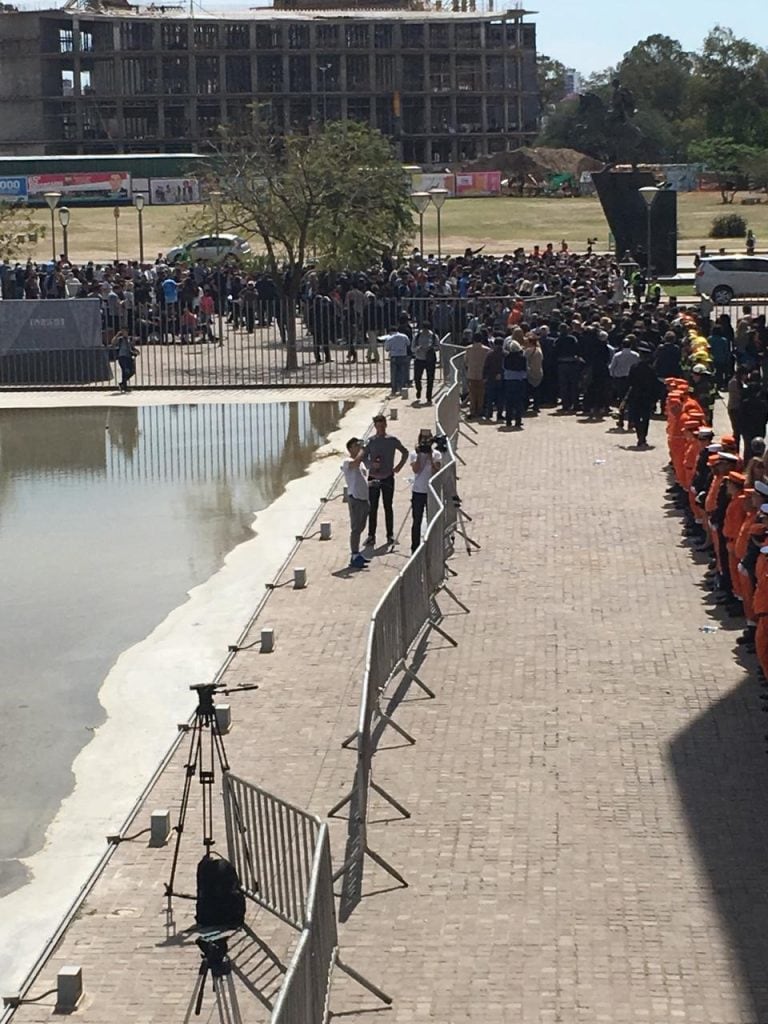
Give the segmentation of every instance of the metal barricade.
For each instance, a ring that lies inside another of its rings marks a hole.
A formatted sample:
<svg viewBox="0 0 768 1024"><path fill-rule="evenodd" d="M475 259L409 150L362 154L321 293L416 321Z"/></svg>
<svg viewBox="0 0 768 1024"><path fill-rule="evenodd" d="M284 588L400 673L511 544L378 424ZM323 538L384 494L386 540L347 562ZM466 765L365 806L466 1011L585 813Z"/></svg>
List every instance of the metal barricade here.
<svg viewBox="0 0 768 1024"><path fill-rule="evenodd" d="M330 1015L330 997L332 972L335 964L357 982L388 1005L392 1000L389 996L341 960L338 955L338 936L328 827L320 819L227 772L223 784L228 857L238 871L243 889L248 897L301 933L273 1009L271 1024L326 1024Z"/></svg>
<svg viewBox="0 0 768 1024"><path fill-rule="evenodd" d="M436 405L436 432L447 435L449 443L443 467L432 479L428 494L428 523L424 541L389 586L374 610L369 628L365 669L362 681L357 730L357 760L352 790L328 812L331 817L349 802L355 810L351 817L346 859L336 877L358 867L366 853L394 877L406 884L399 874L367 845L368 789L372 786L371 771L375 747L372 730L377 713L392 723L379 707L379 701L393 675L402 668L426 690L412 671L405 667L407 654L426 627L438 628L432 617L433 598L446 579L446 562L453 549L452 535L457 519L455 451L458 442L460 393L459 370L464 358L464 349L446 345L442 348L450 350L449 384ZM398 802L377 784L376 791L398 810L408 815Z"/></svg>
<svg viewBox="0 0 768 1024"><path fill-rule="evenodd" d="M323 825L317 838L306 907L306 918L304 927L274 1006L270 1024L325 1024L329 1017L329 1004L332 972L337 955L338 942L333 891L329 840L327 827Z"/></svg>
<svg viewBox="0 0 768 1024"><path fill-rule="evenodd" d="M458 345L465 337L466 329L476 321L490 324L495 330L505 330L515 296L368 298L361 314L325 295L298 302L238 299L227 303L220 317L217 310L203 312L197 295L184 298L182 291L180 300L168 304L160 298L129 302L126 297L52 300L3 300L5 322L32 316L33 307L49 311L50 320L56 307L66 308L68 322L79 306L94 311L102 338L86 351L75 351L74 332L68 330L66 347L43 352L35 340L35 350L17 347L12 352L6 343L9 333L0 320L0 389L68 388L113 389L125 379L129 387L154 388L320 387L324 386L383 387L391 384L390 368L383 337L397 328L404 312L413 326L429 323L438 337ZM123 334L131 340L135 355L120 354L116 343ZM443 372L455 372L443 362Z"/></svg>
<svg viewBox="0 0 768 1024"><path fill-rule="evenodd" d="M245 893L251 899L299 930L305 924L305 907L317 841L322 826L318 818L229 773L223 777L223 788L228 856L238 873Z"/></svg>

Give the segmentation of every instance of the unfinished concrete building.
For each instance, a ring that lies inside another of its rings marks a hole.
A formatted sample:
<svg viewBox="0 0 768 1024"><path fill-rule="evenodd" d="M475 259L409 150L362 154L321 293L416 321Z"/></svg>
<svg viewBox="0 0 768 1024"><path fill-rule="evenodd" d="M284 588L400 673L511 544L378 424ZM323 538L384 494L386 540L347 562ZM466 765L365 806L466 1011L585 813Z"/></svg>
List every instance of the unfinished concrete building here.
<svg viewBox="0 0 768 1024"><path fill-rule="evenodd" d="M255 117L283 130L345 118L367 122L393 139L404 163L443 165L529 144L538 130L538 105L535 26L522 10L477 12L473 0L415 10L391 0L377 7L369 1L365 9L303 0L299 10L292 0L281 0L273 7L209 14L180 7L83 0L56 10L17 11L8 5L0 7L0 148L2 155L206 151L221 124L246 125Z"/></svg>

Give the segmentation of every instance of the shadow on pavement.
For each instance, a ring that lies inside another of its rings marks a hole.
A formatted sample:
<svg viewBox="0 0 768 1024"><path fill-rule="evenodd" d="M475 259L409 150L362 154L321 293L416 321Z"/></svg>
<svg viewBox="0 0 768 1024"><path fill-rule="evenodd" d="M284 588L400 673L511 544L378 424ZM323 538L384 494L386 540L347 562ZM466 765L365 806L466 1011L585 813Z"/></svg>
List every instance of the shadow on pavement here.
<svg viewBox="0 0 768 1024"><path fill-rule="evenodd" d="M768 1022L768 830L768 759L764 735L768 720L763 716L757 683L749 677L676 736L667 749L691 835L709 878L713 897L741 971L744 987L754 1009L754 1021Z"/></svg>

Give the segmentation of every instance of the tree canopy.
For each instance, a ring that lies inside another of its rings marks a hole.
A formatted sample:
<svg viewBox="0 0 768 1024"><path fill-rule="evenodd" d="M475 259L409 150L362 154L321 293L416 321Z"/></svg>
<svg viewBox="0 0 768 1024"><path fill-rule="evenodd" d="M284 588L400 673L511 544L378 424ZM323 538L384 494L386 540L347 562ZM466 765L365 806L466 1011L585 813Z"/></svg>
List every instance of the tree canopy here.
<svg viewBox="0 0 768 1024"><path fill-rule="evenodd" d="M633 97L637 111L634 122L640 130L639 149L630 156L645 161L706 160L718 174L728 163L731 174L753 175L755 169L763 170L765 161L758 158L768 150L768 51L750 41L736 37L730 29L717 26L710 31L697 52L687 52L678 40L657 32L637 42L616 66L594 75L586 81L581 93L593 93L607 108L610 103L610 80L616 76ZM606 142L596 121L584 116L584 104L562 102L545 121L540 142L551 145L567 145L601 157ZM551 58L546 58L545 68L551 68ZM629 150L618 158L630 159Z"/></svg>
<svg viewBox="0 0 768 1024"><path fill-rule="evenodd" d="M262 243L261 267L273 278L279 296L290 303L299 293L302 277L309 259L319 268L333 270L365 266L386 251L400 252L413 233L413 212L401 165L396 159L390 143L377 131L356 122L332 122L309 134L274 135L257 130L250 134L223 130L221 148L209 167L209 185L221 192L220 230L232 230ZM288 369L295 363L295 327L291 317L285 325ZM206 224L210 230L212 218L209 211Z"/></svg>
<svg viewBox="0 0 768 1024"><path fill-rule="evenodd" d="M29 236L35 233L39 236L45 234L45 229L36 224L30 210L19 202L0 200L0 257L9 260L15 259L24 249Z"/></svg>

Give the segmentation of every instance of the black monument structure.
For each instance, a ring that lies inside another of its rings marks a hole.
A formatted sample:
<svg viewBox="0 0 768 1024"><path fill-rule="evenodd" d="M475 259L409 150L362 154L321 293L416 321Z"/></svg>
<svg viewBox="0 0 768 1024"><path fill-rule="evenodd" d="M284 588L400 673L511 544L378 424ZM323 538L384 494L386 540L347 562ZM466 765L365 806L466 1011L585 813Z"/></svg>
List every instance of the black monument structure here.
<svg viewBox="0 0 768 1024"><path fill-rule="evenodd" d="M614 239L617 259L621 261L628 251L643 270L647 266L648 208L639 188L656 185L653 174L649 171L631 170L624 171L607 167L601 171L592 173L592 179ZM674 276L677 272L677 192L661 187L650 209L651 266L654 274L661 276Z"/></svg>
<svg viewBox="0 0 768 1024"><path fill-rule="evenodd" d="M635 120L636 108L633 93L616 77L612 82L608 103L597 93L582 94L579 102L580 128L590 143L588 148L594 156L605 161L606 166L601 172L593 172L592 179L614 239L617 259L622 260L628 252L644 270L648 264L649 213L647 204L638 189L657 185L651 172L638 170L639 157L642 151L643 136ZM660 276L673 276L677 271L677 194L661 185L650 209L650 264L653 274ZM621 170L615 165L627 162L632 169Z"/></svg>

